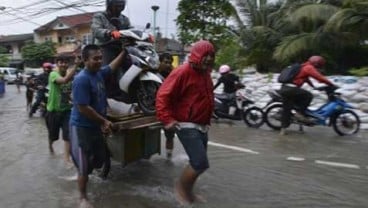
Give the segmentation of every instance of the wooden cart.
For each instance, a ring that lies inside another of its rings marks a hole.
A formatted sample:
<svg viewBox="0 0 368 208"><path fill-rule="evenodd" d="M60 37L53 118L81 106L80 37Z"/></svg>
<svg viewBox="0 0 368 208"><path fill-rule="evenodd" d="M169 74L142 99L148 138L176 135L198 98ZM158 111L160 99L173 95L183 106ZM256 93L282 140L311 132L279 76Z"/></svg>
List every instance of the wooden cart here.
<svg viewBox="0 0 368 208"><path fill-rule="evenodd" d="M135 161L142 159L149 159L152 155L161 153L161 130L162 126L160 122L156 120L156 116L145 116L141 114L132 114L132 115L117 117L109 116L109 120L113 121L114 128L114 132L111 136L107 138L107 148L110 156L106 159L101 173L101 177L106 178L110 170L111 164L111 157L114 161L121 162L123 166Z"/></svg>

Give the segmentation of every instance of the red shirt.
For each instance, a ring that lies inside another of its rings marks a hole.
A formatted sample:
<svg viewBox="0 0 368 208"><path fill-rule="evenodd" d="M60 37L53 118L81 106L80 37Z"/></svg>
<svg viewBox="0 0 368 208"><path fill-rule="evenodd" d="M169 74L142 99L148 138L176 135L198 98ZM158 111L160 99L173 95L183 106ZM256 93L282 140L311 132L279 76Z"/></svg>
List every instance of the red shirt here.
<svg viewBox="0 0 368 208"><path fill-rule="evenodd" d="M308 79L311 77L322 83L324 83L328 85L332 85L332 83L320 73L318 71L313 65L308 62L306 62L302 64L302 66L301 70L294 79L293 82L293 84L298 85L296 86L300 87L306 82L312 86L313 86L310 80Z"/></svg>
<svg viewBox="0 0 368 208"><path fill-rule="evenodd" d="M158 119L164 123L165 125L175 120L181 122L191 122L203 125L209 124L212 116L214 104L213 83L209 72L200 72L192 68L189 63L186 63L173 70L165 80L158 91L156 98L156 111Z"/></svg>

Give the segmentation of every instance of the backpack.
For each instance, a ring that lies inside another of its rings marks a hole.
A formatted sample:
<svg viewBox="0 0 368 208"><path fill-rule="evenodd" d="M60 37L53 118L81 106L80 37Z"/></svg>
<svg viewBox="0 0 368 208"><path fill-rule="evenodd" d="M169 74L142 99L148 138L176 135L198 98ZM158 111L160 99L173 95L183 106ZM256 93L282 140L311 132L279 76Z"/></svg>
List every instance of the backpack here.
<svg viewBox="0 0 368 208"><path fill-rule="evenodd" d="M298 64L294 64L287 67L282 70L278 78L278 82L283 83L292 83L293 80L300 71L301 69L301 65L297 63Z"/></svg>

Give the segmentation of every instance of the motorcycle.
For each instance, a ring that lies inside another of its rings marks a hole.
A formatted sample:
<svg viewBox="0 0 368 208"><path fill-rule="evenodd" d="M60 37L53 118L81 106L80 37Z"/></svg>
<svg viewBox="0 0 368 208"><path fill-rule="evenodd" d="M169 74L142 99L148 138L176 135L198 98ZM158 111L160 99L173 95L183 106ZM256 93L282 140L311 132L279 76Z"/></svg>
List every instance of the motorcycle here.
<svg viewBox="0 0 368 208"><path fill-rule="evenodd" d="M264 121L263 119L264 113L262 109L256 106L250 106L255 103L250 98L246 96L244 90L238 89L235 94L235 97L231 97L227 94L221 94L215 93L214 100L215 104L213 117L216 119L223 118L234 120L243 120L247 126L257 128L263 125ZM235 105L236 109L233 116L229 114L229 109L232 104Z"/></svg>
<svg viewBox="0 0 368 208"><path fill-rule="evenodd" d="M121 40L125 45L125 49L128 55L127 60L128 65L125 66L122 70L118 71L117 79L119 87L121 91L120 96L115 99L129 104L138 103L139 107L145 115L151 115L155 114L155 98L158 90L163 81L163 77L159 75L157 70L159 66L159 57L154 48L153 41L153 37L144 31L129 29L119 31L122 37ZM149 24L147 24L146 29L149 29Z"/></svg>
<svg viewBox="0 0 368 208"><path fill-rule="evenodd" d="M295 116L295 110L299 108L297 106L293 106L292 116L291 119L291 123L308 126L314 126L318 125L325 126L332 126L334 130L337 134L341 136L348 135L352 135L358 132L360 128L360 119L358 115L352 110L355 108L346 102L341 98L341 94L334 91L338 88L329 86L324 86L315 89L317 90L325 92L328 98L327 102L315 110L308 109L305 113L309 121L302 121L298 120ZM281 118L283 110L282 103L282 97L277 91L273 91L268 93L272 98L270 102L266 105L265 115L264 119L267 125L271 128L275 130L281 130Z"/></svg>

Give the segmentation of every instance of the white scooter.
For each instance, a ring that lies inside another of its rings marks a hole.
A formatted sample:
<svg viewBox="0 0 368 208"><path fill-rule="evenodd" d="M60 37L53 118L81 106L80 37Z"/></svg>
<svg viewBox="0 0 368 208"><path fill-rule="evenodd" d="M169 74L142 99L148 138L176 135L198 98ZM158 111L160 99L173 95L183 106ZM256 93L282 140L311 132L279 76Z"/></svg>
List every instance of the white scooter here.
<svg viewBox="0 0 368 208"><path fill-rule="evenodd" d="M119 87L122 91L123 96L118 100L129 104L133 103L137 103L144 114L149 115L155 114L155 98L158 90L163 81L163 77L159 74L157 70L159 66L159 57L154 48L153 41L153 37L144 31L131 29L120 30L121 35L124 42L125 48L128 54L129 63L121 72L117 77L118 79ZM149 29L149 24L147 24L146 29Z"/></svg>

